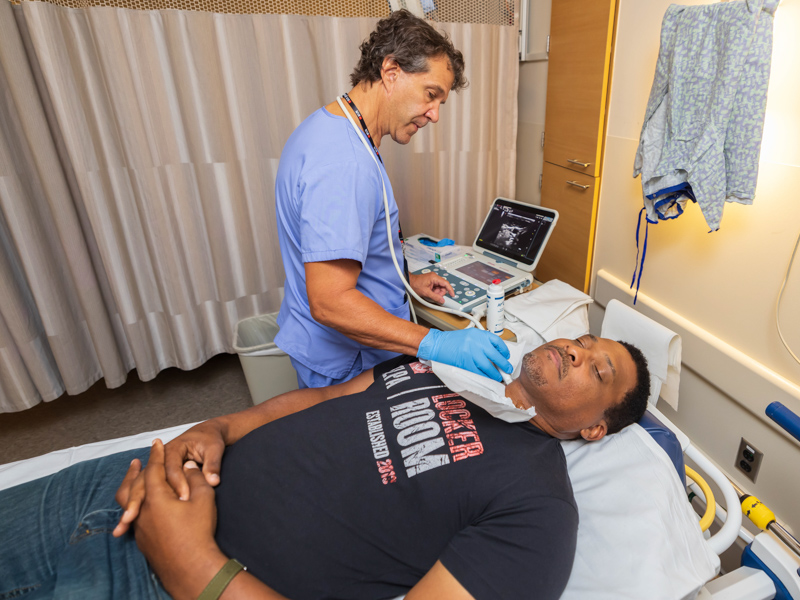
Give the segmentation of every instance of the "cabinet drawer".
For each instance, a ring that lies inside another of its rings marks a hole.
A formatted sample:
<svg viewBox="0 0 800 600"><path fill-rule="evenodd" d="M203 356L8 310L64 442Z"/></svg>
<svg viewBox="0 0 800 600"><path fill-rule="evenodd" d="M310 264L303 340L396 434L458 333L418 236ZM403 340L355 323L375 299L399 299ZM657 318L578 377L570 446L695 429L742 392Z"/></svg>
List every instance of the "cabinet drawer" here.
<svg viewBox="0 0 800 600"><path fill-rule="evenodd" d="M559 213L559 219L536 269L536 278L545 282L552 279L559 279L584 292L588 291L594 240L594 230L596 218L596 195L599 179L574 172L565 168L545 162L543 171L542 188L542 206L556 209Z"/></svg>

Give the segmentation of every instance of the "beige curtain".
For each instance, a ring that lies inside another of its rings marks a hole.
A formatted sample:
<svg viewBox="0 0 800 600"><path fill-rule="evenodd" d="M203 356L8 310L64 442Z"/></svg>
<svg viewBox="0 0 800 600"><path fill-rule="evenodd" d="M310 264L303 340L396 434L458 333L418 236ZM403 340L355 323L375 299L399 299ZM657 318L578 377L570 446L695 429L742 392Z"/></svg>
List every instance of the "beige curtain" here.
<svg viewBox="0 0 800 600"><path fill-rule="evenodd" d="M143 381L169 366L192 370L216 353L231 351L232 331L238 319L279 309L283 280L274 214L274 180L281 149L292 130L309 114L344 91L361 42L374 27L376 19L278 14L240 14L178 10L139 10L106 6L72 8L45 2L0 3L0 313L0 411L18 411L66 393L79 393L102 377L109 388L121 385L134 367ZM441 24L465 54L470 88L448 101L439 124L422 130L409 146L384 150L407 234L422 231L469 241L495 195L513 196L516 132L516 29L511 25Z"/></svg>

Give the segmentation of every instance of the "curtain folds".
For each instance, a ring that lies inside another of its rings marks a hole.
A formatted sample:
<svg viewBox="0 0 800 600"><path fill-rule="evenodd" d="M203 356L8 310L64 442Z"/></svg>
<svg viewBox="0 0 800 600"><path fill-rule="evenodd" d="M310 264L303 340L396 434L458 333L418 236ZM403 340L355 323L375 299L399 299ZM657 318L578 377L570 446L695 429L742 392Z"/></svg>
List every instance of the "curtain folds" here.
<svg viewBox="0 0 800 600"><path fill-rule="evenodd" d="M65 393L77 394L102 377L109 388L121 385L134 367L143 381L169 366L193 369L216 353L232 351L232 331L238 319L279 309L284 278L276 232L273 188L280 152L290 133L306 116L348 88L349 74L358 57L358 45L372 30L377 19L267 14L229 14L176 10L137 10L109 7L67 8L44 2L0 3L0 391L0 412L21 410ZM470 242L492 199L499 194L513 197L516 154L516 28L507 25L438 24L465 54L471 87L446 102L439 125L422 129L407 147L386 143L384 155L407 234L423 231Z"/></svg>

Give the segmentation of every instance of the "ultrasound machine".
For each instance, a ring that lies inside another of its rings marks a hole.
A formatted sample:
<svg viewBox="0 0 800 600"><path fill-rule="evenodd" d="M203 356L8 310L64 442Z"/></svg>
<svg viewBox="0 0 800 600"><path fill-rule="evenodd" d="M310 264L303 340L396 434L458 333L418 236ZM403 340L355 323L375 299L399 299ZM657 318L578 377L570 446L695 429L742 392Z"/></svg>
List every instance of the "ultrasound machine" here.
<svg viewBox="0 0 800 600"><path fill-rule="evenodd" d="M525 288L533 282L532 272L536 266L558 219L558 212L552 209L520 202L505 198L495 198L472 246L472 251L417 270L415 274L433 272L448 280L455 292L455 297L445 296L445 306L466 313L486 302L486 290L493 280L499 279L506 295L516 290ZM415 236L435 240L429 236Z"/></svg>

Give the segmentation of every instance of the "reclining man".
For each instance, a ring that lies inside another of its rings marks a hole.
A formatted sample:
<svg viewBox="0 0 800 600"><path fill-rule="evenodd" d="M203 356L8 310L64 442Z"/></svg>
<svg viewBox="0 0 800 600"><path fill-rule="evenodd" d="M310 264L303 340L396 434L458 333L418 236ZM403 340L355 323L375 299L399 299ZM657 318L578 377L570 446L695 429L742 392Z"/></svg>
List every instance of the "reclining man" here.
<svg viewBox="0 0 800 600"><path fill-rule="evenodd" d="M636 347L588 335L575 340L555 340L524 356L520 376L507 386L507 395L519 407L535 406L536 416L529 422L511 424L497 419L449 391L427 366L410 357L397 357L337 386L293 391L242 412L201 423L168 444L81 463L59 473L0 493L0 597L31 591L31 598L216 598L347 598L376 600L406 593L406 600L559 598L569 577L575 549L578 515L559 439L597 440L639 419L646 408L650 380L645 359ZM131 464L115 498L126 510L114 508L112 495L127 464ZM240 573L235 559L250 569Z"/></svg>

